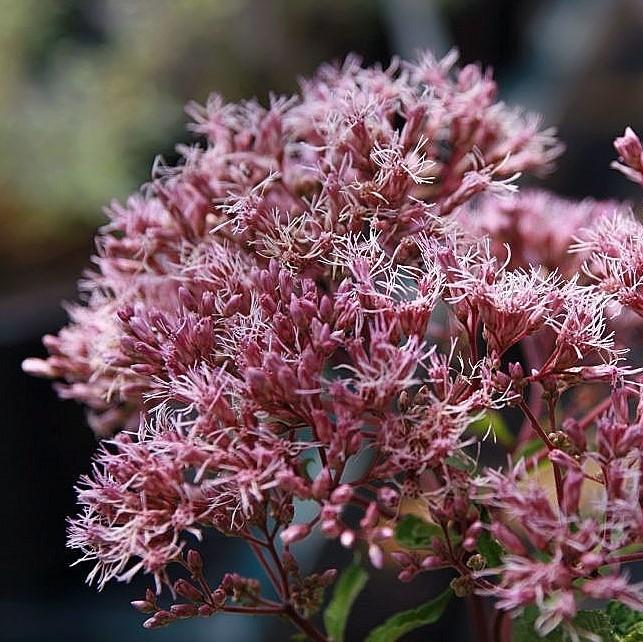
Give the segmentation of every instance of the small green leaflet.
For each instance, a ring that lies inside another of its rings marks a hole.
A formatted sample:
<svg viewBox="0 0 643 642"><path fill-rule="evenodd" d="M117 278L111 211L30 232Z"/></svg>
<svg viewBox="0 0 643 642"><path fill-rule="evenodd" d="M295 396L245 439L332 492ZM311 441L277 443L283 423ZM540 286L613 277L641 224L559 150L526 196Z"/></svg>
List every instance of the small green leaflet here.
<svg viewBox="0 0 643 642"><path fill-rule="evenodd" d="M476 466L476 462L461 451L459 453L447 457L445 461L451 468L472 474L474 473Z"/></svg>
<svg viewBox="0 0 643 642"><path fill-rule="evenodd" d="M484 415L469 425L467 429L477 436L483 438L489 431L495 436L495 440L502 445L508 448L512 447L515 441L515 437L508 427L501 414L496 411L487 411Z"/></svg>
<svg viewBox="0 0 643 642"><path fill-rule="evenodd" d="M493 539L489 532L485 530L481 534L477 543L477 548L480 554L482 554L485 558L487 563L487 567L492 568L498 567L501 563L501 557L503 552L502 548L495 539Z"/></svg>
<svg viewBox="0 0 643 642"><path fill-rule="evenodd" d="M544 448L544 442L539 439L535 439L527 442L520 447L517 451L515 455L516 460L522 457L526 459L536 454Z"/></svg>
<svg viewBox="0 0 643 642"><path fill-rule="evenodd" d="M343 642L346 625L351 609L357 597L364 587L368 579L368 575L356 558L350 566L344 571L335 585L332 598L324 613L323 617L327 634L336 642Z"/></svg>
<svg viewBox="0 0 643 642"><path fill-rule="evenodd" d="M396 614L390 618L371 632L366 639L366 642L395 642L401 638L404 634L426 625L436 622L442 615L451 597L452 593L451 589L448 589L436 598L416 608Z"/></svg>
<svg viewBox="0 0 643 642"><path fill-rule="evenodd" d="M433 537L444 537L443 531L437 524L429 523L415 515L407 514L400 519L396 527L395 536L396 541L403 546L410 549L418 549L429 548Z"/></svg>
<svg viewBox="0 0 643 642"><path fill-rule="evenodd" d="M624 637L621 638L621 642L641 642L643 639L643 622L639 622L632 627L632 628L628 630Z"/></svg>
<svg viewBox="0 0 643 642"><path fill-rule="evenodd" d="M532 607L525 610L525 613L515 620L512 631L512 642L563 642L568 638L564 635L562 627L557 628L546 636L542 638L534 628L534 622L538 613L537 609ZM618 642L618 638L614 634L611 622L606 612L594 610L579 611L572 624L578 629L590 632L601 637L603 642Z"/></svg>
<svg viewBox="0 0 643 642"><path fill-rule="evenodd" d="M619 635L624 636L628 634L636 627L643 624L643 614L628 607L621 602L613 601L608 603L606 608L608 616L611 622L614 632ZM643 635L640 639L643 640Z"/></svg>
<svg viewBox="0 0 643 642"><path fill-rule="evenodd" d="M400 519L396 527L395 536L396 541L402 546L408 549L426 549L431 547L432 539L438 537L444 540L445 536L443 529L437 524L426 521L417 515L407 514ZM457 544L462 540L461 536L449 528L449 537L452 544Z"/></svg>

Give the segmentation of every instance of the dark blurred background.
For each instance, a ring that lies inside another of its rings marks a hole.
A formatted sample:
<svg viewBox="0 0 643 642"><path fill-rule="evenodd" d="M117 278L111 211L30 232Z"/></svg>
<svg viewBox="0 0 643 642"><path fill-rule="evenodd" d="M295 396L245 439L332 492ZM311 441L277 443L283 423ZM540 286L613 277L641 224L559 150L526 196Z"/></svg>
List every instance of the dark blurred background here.
<svg viewBox="0 0 643 642"><path fill-rule="evenodd" d="M223 617L182 623L158 632L146 632L127 603L141 595L143 584L115 585L100 595L83 584L86 568L69 568L73 558L64 548L65 517L74 512L73 483L87 468L96 443L77 404L57 401L48 382L23 376L19 366L23 357L42 354L39 336L57 330L66 320L59 301L74 298L76 278L88 263L94 229L102 222L101 207L114 198L122 199L148 177L156 153L173 160L175 143L188 141L181 106L191 98L202 101L215 89L231 100L255 96L264 101L269 91L294 92L298 75L311 74L319 63L355 51L368 62L387 62L394 53L409 57L420 47L443 53L457 45L463 63L479 60L494 67L503 98L543 113L546 125L556 125L567 148L556 175L540 184L569 196L637 198L636 188L607 167L614 156L610 141L629 124L643 130L643 0L149 0L0 0L0 420L2 427L0 442L0 640L28 642L125 642L143 640L265 642L289 639L279 624ZM435 580L420 579L404 587L385 573L376 575L360 599L347 636L354 642L398 607L418 604L438 591ZM213 577L226 570L252 569L242 550L227 541L212 540L209 571ZM453 604L445 624L430 631L431 639L468 640L461 604ZM311 565L321 553L319 548L306 552ZM427 639L424 632L407 640Z"/></svg>

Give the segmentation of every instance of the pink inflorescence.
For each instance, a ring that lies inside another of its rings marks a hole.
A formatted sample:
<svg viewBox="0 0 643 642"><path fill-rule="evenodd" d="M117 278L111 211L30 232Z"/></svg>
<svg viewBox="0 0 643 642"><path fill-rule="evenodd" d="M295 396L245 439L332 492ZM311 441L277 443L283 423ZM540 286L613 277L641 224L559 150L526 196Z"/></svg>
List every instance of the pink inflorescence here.
<svg viewBox="0 0 643 642"><path fill-rule="evenodd" d="M86 404L92 427L105 441L78 490L82 513L70 522L69 545L94 564L89 581L130 580L139 570L154 577L156 588L135 604L151 629L179 618L225 612L286 615L311 639L327 640L310 622L336 572L304 573L297 564L295 543L317 531L349 548L364 545L374 567L398 563L402 581L433 568L453 567L455 593L493 596L497 608L515 615L531 604L539 609L536 626L542 635L561 624L574 632L572 621L584 598L615 599L641 610L643 592L620 567L643 557L641 478L643 427L639 369L627 357L643 315L643 228L626 205L613 202L570 202L540 191L516 191L520 172L547 172L561 150L552 130L541 130L539 118L498 102L491 73L471 64L457 70L453 53L440 61L427 53L416 62L364 69L354 57L339 66L323 66L293 98L272 97L267 109L255 102L228 105L218 95L187 109L201 144L179 148L184 160L175 169L157 163L152 181L123 204L113 203L98 237L95 267L81 282L83 304L70 307L71 323L57 335L44 338L50 357L25 361L26 371L58 379L58 393ZM197 548L209 529L245 540L263 565L277 599L268 598L258 580L229 573L211 586ZM484 464L495 421L509 406L524 419L522 427L498 440L507 450L508 466L498 470ZM413 551L395 543L396 528L409 510L437 528L432 539ZM619 170L643 184L641 142L630 128L616 143ZM175 604L165 610L156 601L166 585ZM295 509L302 500L317 507L305 521ZM489 559L490 541L499 559Z"/></svg>

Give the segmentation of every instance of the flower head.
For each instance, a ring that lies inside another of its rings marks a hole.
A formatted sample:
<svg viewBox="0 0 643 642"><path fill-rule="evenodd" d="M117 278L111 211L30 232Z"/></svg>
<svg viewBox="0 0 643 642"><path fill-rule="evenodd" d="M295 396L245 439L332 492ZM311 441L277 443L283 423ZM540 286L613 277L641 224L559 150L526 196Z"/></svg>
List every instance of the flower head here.
<svg viewBox="0 0 643 642"><path fill-rule="evenodd" d="M99 436L117 435L99 449L92 472L79 484L80 515L70 521L69 545L94 564L89 580L130 579L139 571L153 575L157 591L185 600L164 610L151 590L134 607L150 615L144 626L154 629L180 618L224 612L287 615L310 639L327 639L309 623L336 571L304 574L296 559L299 542L318 532L347 548L363 545L374 568L387 565L394 536L403 581L434 568L455 568L454 593L492 595L498 607L516 614L529 604L538 607L537 629L543 635L560 625L570 630L583 598L616 599L640 609L640 590L617 565L637 559L643 544L641 505L641 429L639 368L625 362L628 336L619 321L626 306L641 315L641 225L618 204L572 203L534 190L517 194L519 173L549 171L561 148L550 129L541 130L539 117L497 102L492 73L472 64L457 70L453 51L442 59L424 53L416 62L366 68L353 56L340 65L325 65L292 96L230 105L213 95L203 107L190 103L191 129L204 137L203 145L179 148L183 159L175 169L156 162L151 183L123 204L112 204L97 240L96 268L82 280L83 304L70 307L70 324L55 337L44 338L49 357L25 361L27 372L57 379L60 395L84 402ZM274 593L265 597L259 580L229 572L211 587L201 556L193 547L208 529L239 539L249 545ZM627 174L638 181L641 144L630 130L616 144ZM500 445L512 454L504 471L488 465ZM501 414L521 413L523 427L505 428ZM551 484L537 476L544 467L551 475Z"/></svg>

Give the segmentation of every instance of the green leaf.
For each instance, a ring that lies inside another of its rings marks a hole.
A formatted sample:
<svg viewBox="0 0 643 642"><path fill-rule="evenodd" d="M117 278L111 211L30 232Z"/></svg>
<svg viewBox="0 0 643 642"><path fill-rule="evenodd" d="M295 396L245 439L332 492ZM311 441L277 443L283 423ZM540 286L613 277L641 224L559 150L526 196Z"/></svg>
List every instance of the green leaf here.
<svg viewBox="0 0 643 642"><path fill-rule="evenodd" d="M573 621L574 625L579 629L583 629L600 636L604 642L616 642L616 640L610 620L606 612L595 610L580 611Z"/></svg>
<svg viewBox="0 0 643 642"><path fill-rule="evenodd" d="M395 538L398 543L402 546L409 549L426 549L431 547L432 539L438 537L443 540L445 539L445 534L442 528L437 524L426 521L417 515L407 514L400 519L396 527ZM462 539L462 535L449 528L449 537L452 545L454 546L460 543Z"/></svg>
<svg viewBox="0 0 643 642"><path fill-rule="evenodd" d="M503 552L502 548L496 540L491 536L489 532L484 530L478 539L477 546L479 553L483 555L486 559L488 568L494 568L500 565Z"/></svg>
<svg viewBox="0 0 643 642"><path fill-rule="evenodd" d="M371 632L366 639L366 642L394 642L407 633L423 626L436 622L442 615L452 595L451 589L447 589L435 599L413 609L396 614L390 618Z"/></svg>
<svg viewBox="0 0 643 642"><path fill-rule="evenodd" d="M525 443L519 448L515 454L515 459L524 458L526 459L534 455L544 448L544 442L540 439L534 439Z"/></svg>
<svg viewBox="0 0 643 642"><path fill-rule="evenodd" d="M350 566L344 571L335 585L332 598L324 613L324 622L327 633L335 642L343 642L346 625L351 609L357 597L364 587L368 579L368 574L360 565L357 557Z"/></svg>
<svg viewBox="0 0 643 642"><path fill-rule="evenodd" d="M436 524L430 523L415 515L407 514L400 519L396 527L395 538L398 543L405 547L410 549L429 548L433 537L444 537L442 529Z"/></svg>
<svg viewBox="0 0 643 642"><path fill-rule="evenodd" d="M538 615L538 610L531 606L520 616L514 620L512 632L512 642L565 642L568 638L564 636L562 627L557 628L546 636L542 638L534 628L534 623ZM606 612L595 610L579 611L572 623L578 629L592 633L601 637L604 642L617 642L610 620Z"/></svg>
<svg viewBox="0 0 643 642"><path fill-rule="evenodd" d="M490 429L495 436L497 442L506 447L511 448L515 441L515 437L507 425L500 413L496 411L489 410L480 418L473 422L468 426L468 430L480 437L484 437Z"/></svg>
<svg viewBox="0 0 643 642"><path fill-rule="evenodd" d="M606 607L607 613L613 629L616 634L623 636L627 635L633 629L643 624L643 613L634 610L622 603L617 601L610 601Z"/></svg>
<svg viewBox="0 0 643 642"><path fill-rule="evenodd" d="M643 622L639 622L628 630L628 632L621 638L622 642L641 642L643 639Z"/></svg>
<svg viewBox="0 0 643 642"><path fill-rule="evenodd" d="M471 474L475 471L476 465L476 461L466 455L461 451L456 455L452 455L446 458L445 462L451 467L458 470Z"/></svg>

